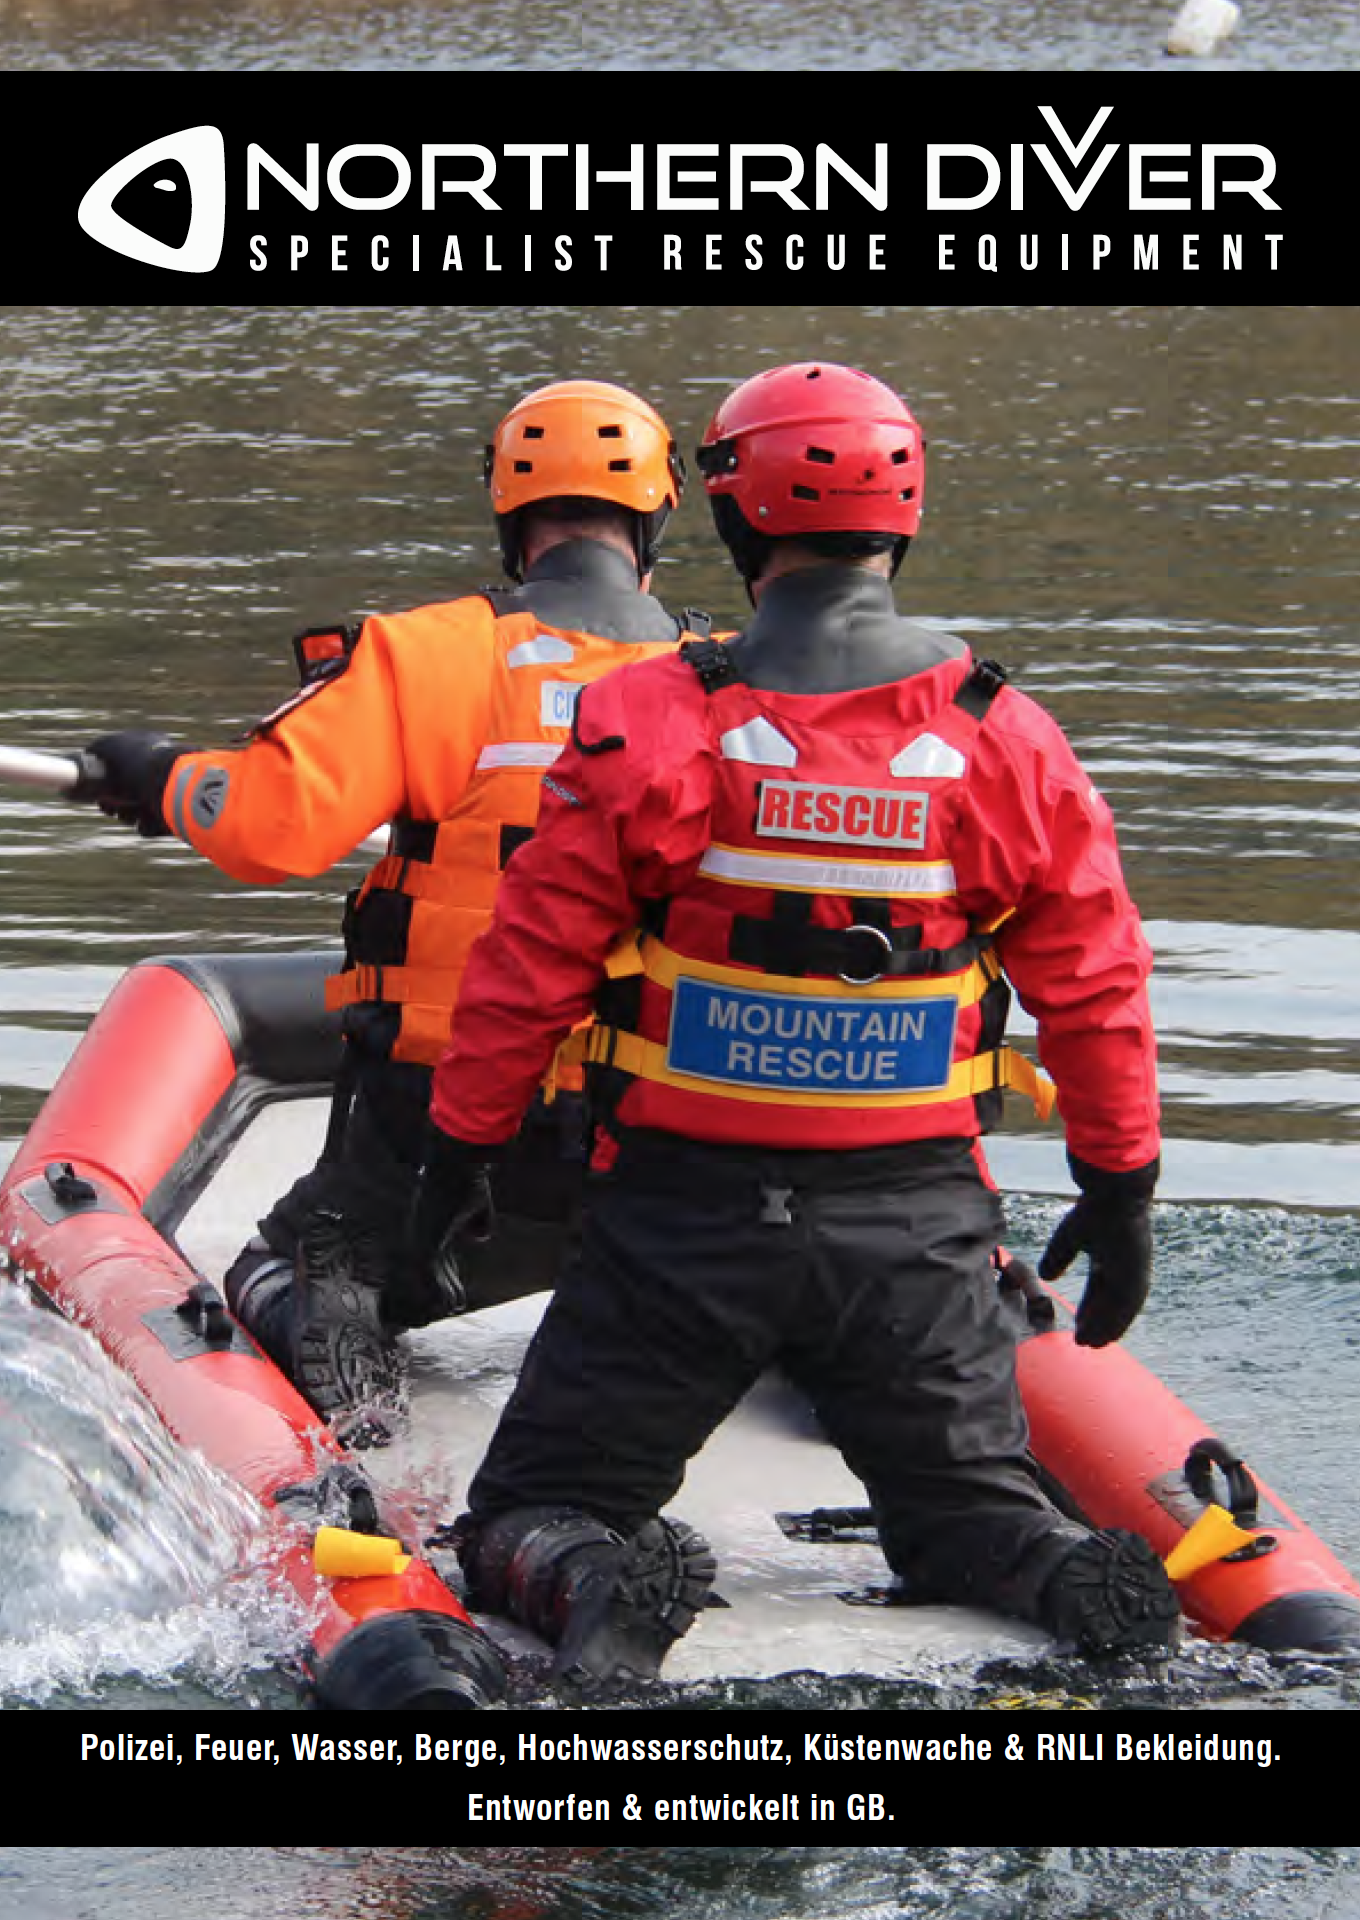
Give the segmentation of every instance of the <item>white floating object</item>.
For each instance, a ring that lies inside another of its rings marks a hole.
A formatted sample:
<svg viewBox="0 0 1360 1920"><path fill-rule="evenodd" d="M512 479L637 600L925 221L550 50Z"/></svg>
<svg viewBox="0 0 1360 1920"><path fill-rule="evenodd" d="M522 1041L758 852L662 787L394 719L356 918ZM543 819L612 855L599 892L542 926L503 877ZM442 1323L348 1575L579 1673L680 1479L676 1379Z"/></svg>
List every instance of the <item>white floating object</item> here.
<svg viewBox="0 0 1360 1920"><path fill-rule="evenodd" d="M1235 30L1240 18L1240 8L1230 0L1186 0L1171 29L1167 43L1168 54L1202 57L1209 54Z"/></svg>

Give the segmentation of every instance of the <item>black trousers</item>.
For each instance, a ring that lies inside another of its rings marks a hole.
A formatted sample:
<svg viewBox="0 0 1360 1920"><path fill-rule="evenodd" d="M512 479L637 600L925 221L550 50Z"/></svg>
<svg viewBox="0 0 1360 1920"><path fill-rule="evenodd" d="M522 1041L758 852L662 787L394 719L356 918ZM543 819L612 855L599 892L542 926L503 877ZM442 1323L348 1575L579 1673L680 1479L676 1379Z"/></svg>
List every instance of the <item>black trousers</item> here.
<svg viewBox="0 0 1360 1920"><path fill-rule="evenodd" d="M258 1225L271 1251L291 1259L309 1222L320 1209L338 1213L365 1229L383 1269L390 1273L404 1256L406 1228L424 1150L432 1073L419 1064L360 1059L355 1072L350 1109L337 1145L293 1185ZM465 1248L459 1259L470 1311L552 1287L574 1231L585 1181L586 1150L580 1097L560 1095L550 1108L538 1103L531 1110L492 1180L498 1226L491 1240Z"/></svg>
<svg viewBox="0 0 1360 1920"><path fill-rule="evenodd" d="M1027 1428L1015 1378L1014 1335L1001 1304L991 1259L1002 1215L964 1140L841 1153L774 1153L710 1146L640 1131L626 1136L614 1171L592 1181L579 1251L563 1273L468 1496L472 1527L508 1509L546 1504L578 1508L628 1534L671 1502L689 1460L765 1369L777 1366L808 1397L827 1435L865 1486L888 1561L914 1598L982 1603L1035 1620L1047 1577L1085 1533L1061 1516L1040 1489L1027 1453Z"/></svg>

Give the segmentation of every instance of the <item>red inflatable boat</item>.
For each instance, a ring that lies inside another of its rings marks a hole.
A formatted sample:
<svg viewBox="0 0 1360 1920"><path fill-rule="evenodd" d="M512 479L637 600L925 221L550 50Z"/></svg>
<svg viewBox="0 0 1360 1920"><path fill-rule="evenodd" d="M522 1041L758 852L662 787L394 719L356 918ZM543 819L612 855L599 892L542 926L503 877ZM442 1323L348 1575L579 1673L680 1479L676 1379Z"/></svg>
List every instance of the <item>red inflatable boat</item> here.
<svg viewBox="0 0 1360 1920"><path fill-rule="evenodd" d="M381 1533L379 1500L353 1459L230 1316L218 1293L177 1249L176 1230L255 1116L272 1102L327 1094L340 1052L335 1022L323 1012L321 982L334 963L326 954L147 960L123 978L76 1051L0 1185L0 1249L10 1268L88 1329L141 1386L173 1432L254 1493L278 1519L285 1569L318 1618L309 1671L318 1702L331 1707L481 1706L504 1688L499 1653L419 1553L397 1573L325 1579L313 1567L312 1536L322 1524ZM1122 1347L1093 1352L1074 1346L1066 1307L1036 1281L1012 1295L1025 1320L1018 1361L1035 1456L1057 1502L1097 1526L1133 1527L1164 1556L1211 1531L1206 1563L1177 1579L1185 1614L1203 1636L1279 1650L1360 1651L1360 1583L1230 1448ZM758 1468L759 1434L741 1459ZM792 1458L810 1472L806 1441ZM761 1467L761 1500L774 1502Z"/></svg>
<svg viewBox="0 0 1360 1920"><path fill-rule="evenodd" d="M1194 1415L1154 1374L1120 1345L1094 1350L1077 1348L1070 1332L1053 1326L1022 1341L1019 1353L1020 1380L1031 1429L1031 1448L1059 1501L1098 1527L1126 1527L1144 1535L1176 1572L1175 1552L1197 1557L1186 1536L1197 1526L1208 1562L1176 1581L1183 1610L1201 1635L1214 1640L1239 1640L1271 1651L1360 1652L1360 1584L1281 1498L1254 1476L1246 1460Z"/></svg>
<svg viewBox="0 0 1360 1920"><path fill-rule="evenodd" d="M416 1555L396 1574L326 1579L313 1569L313 1535L326 1524L374 1535L382 1531L378 1500L356 1465L292 1386L229 1315L220 1297L176 1249L175 1229L261 1104L326 1091L338 1060L338 1035L319 1012L326 961L320 955L144 962L125 976L93 1023L21 1146L0 1187L0 1250L11 1273L36 1287L74 1321L88 1328L155 1405L170 1430L256 1496L278 1521L281 1564L316 1620L307 1669L316 1704L331 1708L478 1708L504 1692L501 1657L429 1563Z"/></svg>

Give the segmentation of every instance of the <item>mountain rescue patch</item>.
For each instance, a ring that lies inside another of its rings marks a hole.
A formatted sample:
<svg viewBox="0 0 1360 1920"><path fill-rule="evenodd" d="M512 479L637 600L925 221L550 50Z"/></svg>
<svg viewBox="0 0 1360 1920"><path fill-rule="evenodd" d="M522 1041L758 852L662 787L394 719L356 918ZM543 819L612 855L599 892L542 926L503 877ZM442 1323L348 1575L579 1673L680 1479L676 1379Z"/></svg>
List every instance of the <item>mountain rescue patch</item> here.
<svg viewBox="0 0 1360 1920"><path fill-rule="evenodd" d="M682 976L676 980L666 1062L671 1071L752 1091L802 1090L870 1097L940 1089L949 1081L959 1000L953 996L922 998L913 1002L781 995Z"/></svg>
<svg viewBox="0 0 1360 1920"><path fill-rule="evenodd" d="M920 849L926 846L929 795L921 792L881 790L800 782L767 780L760 784L754 832L763 837L812 840L867 846Z"/></svg>

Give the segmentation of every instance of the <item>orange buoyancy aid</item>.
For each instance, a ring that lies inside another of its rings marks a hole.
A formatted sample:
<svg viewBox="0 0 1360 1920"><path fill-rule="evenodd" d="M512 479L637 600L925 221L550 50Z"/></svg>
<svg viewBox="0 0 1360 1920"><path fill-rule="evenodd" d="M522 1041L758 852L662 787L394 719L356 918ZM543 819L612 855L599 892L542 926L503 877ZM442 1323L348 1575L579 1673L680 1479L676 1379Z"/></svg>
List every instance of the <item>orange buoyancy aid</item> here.
<svg viewBox="0 0 1360 1920"><path fill-rule="evenodd" d="M470 948L489 923L501 875L517 847L534 831L542 782L569 737L576 700L583 686L619 666L673 650L684 635L677 629L675 640L624 642L548 625L530 611L498 612L494 592L456 603L459 628L449 640L493 648L489 703L484 735L466 786L439 819L399 818L393 827L390 851L378 861L347 906L345 968L326 983L326 1006L342 1010L347 1034L366 1049L402 1061L435 1065L448 1041L450 1020Z"/></svg>
<svg viewBox="0 0 1360 1920"><path fill-rule="evenodd" d="M715 768L711 842L693 879L668 900L657 922L612 961L599 1023L572 1036L558 1057L632 1075L619 1108L620 1121L716 1140L814 1148L869 1145L986 1130L999 1116L1001 1089L1016 1086L1047 1116L1055 1091L1026 1058L1001 1044L1010 994L990 942L996 925L974 926L959 901L951 845L973 743L1005 675L987 662L974 667L950 702L904 732L894 685L829 696L783 696L756 691L736 678L722 648L702 643L684 650L706 684Z"/></svg>

